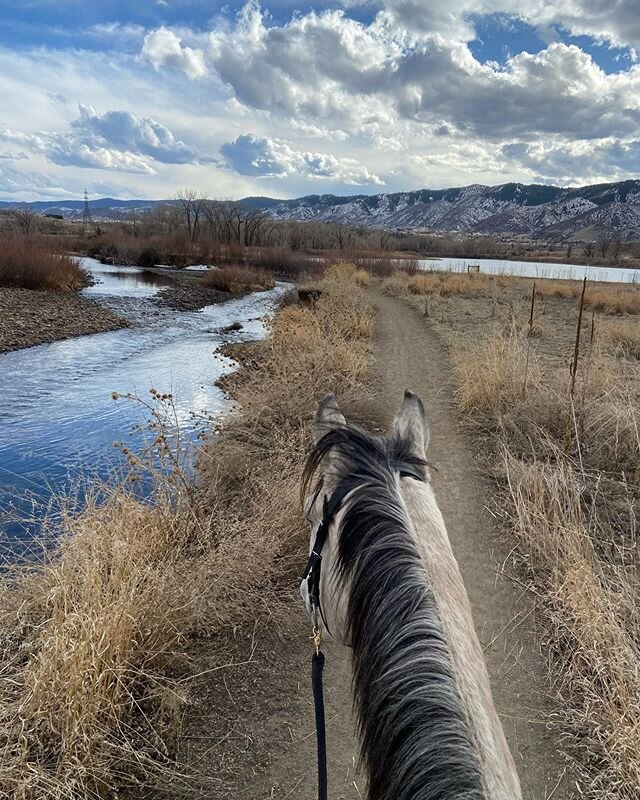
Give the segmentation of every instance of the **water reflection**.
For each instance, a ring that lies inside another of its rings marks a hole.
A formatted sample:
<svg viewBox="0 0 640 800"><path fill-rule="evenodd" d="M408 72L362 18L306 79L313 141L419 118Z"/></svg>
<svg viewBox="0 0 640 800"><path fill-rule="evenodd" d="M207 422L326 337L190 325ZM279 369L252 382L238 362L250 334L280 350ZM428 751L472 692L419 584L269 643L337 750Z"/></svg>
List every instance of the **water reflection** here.
<svg viewBox="0 0 640 800"><path fill-rule="evenodd" d="M172 276L140 268L105 265L92 258L82 258L81 262L83 267L91 272L97 282L83 291L85 295L92 296L108 295L122 297L150 297L157 293L160 288L174 284L174 280Z"/></svg>

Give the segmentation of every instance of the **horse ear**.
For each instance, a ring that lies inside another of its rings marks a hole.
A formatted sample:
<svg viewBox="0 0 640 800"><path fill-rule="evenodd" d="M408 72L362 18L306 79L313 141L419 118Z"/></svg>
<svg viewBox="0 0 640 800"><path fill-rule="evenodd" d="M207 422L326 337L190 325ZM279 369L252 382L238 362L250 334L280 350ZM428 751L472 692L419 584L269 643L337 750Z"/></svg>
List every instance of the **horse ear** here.
<svg viewBox="0 0 640 800"><path fill-rule="evenodd" d="M409 445L414 455L424 458L429 441L429 430L423 404L419 397L410 391L405 390L403 402L401 407L393 422L393 432Z"/></svg>
<svg viewBox="0 0 640 800"><path fill-rule="evenodd" d="M336 398L334 394L328 394L322 400L319 405L315 418L313 428L313 442L315 446L325 434L338 427L346 426L346 420L339 408Z"/></svg>

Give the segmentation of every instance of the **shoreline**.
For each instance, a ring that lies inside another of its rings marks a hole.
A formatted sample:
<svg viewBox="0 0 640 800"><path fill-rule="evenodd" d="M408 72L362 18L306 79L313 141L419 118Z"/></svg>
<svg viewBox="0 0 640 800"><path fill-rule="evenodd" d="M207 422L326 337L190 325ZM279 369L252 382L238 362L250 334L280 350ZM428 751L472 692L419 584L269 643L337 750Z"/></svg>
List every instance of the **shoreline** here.
<svg viewBox="0 0 640 800"><path fill-rule="evenodd" d="M36 290L12 287L0 287L0 354L90 334L110 331L128 327L130 323L94 300L82 296L76 293L47 290Z"/></svg>

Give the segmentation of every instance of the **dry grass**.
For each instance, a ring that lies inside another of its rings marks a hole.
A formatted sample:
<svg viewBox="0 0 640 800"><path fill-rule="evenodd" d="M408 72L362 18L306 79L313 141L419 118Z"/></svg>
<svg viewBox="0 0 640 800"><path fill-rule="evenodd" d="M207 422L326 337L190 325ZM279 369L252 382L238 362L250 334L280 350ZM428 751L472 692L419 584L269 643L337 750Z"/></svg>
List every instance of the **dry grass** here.
<svg viewBox="0 0 640 800"><path fill-rule="evenodd" d="M47 289L67 291L78 290L90 284L90 274L81 267L78 260L66 255L52 253L35 240L27 237L17 236L3 236L0 242L0 286L12 286L30 289Z"/></svg>
<svg viewBox="0 0 640 800"><path fill-rule="evenodd" d="M606 344L615 354L637 359L640 359L640 319L635 319L631 320L607 320L600 323L599 330L599 334Z"/></svg>
<svg viewBox="0 0 640 800"><path fill-rule="evenodd" d="M513 328L508 334L489 337L479 341L470 340L462 341L451 352L455 376L457 380L456 400L459 406L465 413L476 413L484 416L498 414L507 408L515 405L525 392L525 377L530 384L534 373L537 378L538 369L531 357L527 364L527 347L525 341Z"/></svg>
<svg viewBox="0 0 640 800"><path fill-rule="evenodd" d="M640 288L628 284L620 287L609 285L597 286L591 285L587 287L585 298L585 305L597 311L609 314L640 314Z"/></svg>
<svg viewBox="0 0 640 800"><path fill-rule="evenodd" d="M331 389L352 400L362 394L369 364L373 315L351 270L338 267L324 280L322 298L310 309L287 304L273 317L270 338L249 347L250 367L235 373L229 383L239 408L199 449L197 487L188 480L176 442L157 406L172 402L155 394L148 406L152 419L150 452L173 470L155 471L154 503L135 500L128 483L111 490L101 487L82 514L66 516L64 542L51 553L46 564L7 572L1 579L0 648L2 655L0 694L1 797L29 800L111 799L129 788L142 786L147 796L172 773L172 747L191 674L184 651L193 632L209 634L254 618L274 602L278 581L305 546L304 524L299 509L299 480L307 444L307 428L320 398ZM128 452L132 480L138 479L148 459Z"/></svg>
<svg viewBox="0 0 640 800"><path fill-rule="evenodd" d="M489 292L491 285L498 280L482 273L475 273L461 274L444 272L440 273L435 273L420 272L413 274L398 270L383 281L383 289L386 293L399 296L416 295L422 296L437 295L441 297L461 296L472 297L486 296Z"/></svg>
<svg viewBox="0 0 640 800"><path fill-rule="evenodd" d="M248 267L236 264L218 268L212 268L204 274L202 281L205 286L227 292L240 293L272 289L275 285L273 274L265 270Z"/></svg>
<svg viewBox="0 0 640 800"><path fill-rule="evenodd" d="M535 283L536 289L536 295L544 297L569 298L575 298L579 297L581 290L581 283L574 281L569 281L553 279L536 279Z"/></svg>
<svg viewBox="0 0 640 800"><path fill-rule="evenodd" d="M492 433L502 463L496 472L504 481L505 492L499 502L521 544L519 553L536 596L545 600L555 664L554 673L570 747L583 777L581 795L596 799L630 800L640 795L640 563L638 559L637 516L640 505L640 403L638 366L623 366L596 345L582 349L575 397L569 398L567 371L541 368L533 352L529 354L525 335L512 333L474 340L451 352L458 385L457 397L460 408ZM524 370L529 373L524 390Z"/></svg>

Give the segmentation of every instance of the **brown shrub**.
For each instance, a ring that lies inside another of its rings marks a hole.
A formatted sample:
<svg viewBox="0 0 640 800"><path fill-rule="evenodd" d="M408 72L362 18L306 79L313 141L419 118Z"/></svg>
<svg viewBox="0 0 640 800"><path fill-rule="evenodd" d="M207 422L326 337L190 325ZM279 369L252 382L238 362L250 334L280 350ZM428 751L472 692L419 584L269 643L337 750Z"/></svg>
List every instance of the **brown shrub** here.
<svg viewBox="0 0 640 800"><path fill-rule="evenodd" d="M0 285L21 287L29 289L49 289L67 291L78 290L90 284L91 280L89 273L81 267L78 260L68 255L51 253L36 240L18 236L5 236L0 242Z"/></svg>
<svg viewBox="0 0 640 800"><path fill-rule="evenodd" d="M270 289L275 286L273 275L265 270L257 269L236 264L218 268L210 268L203 276L202 281L205 286L227 292L238 293Z"/></svg>

